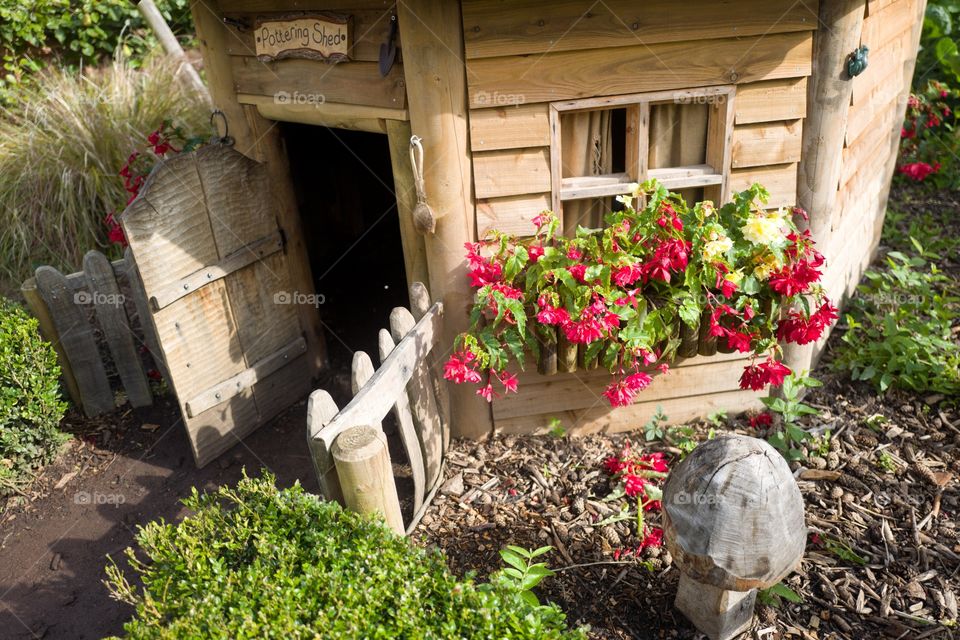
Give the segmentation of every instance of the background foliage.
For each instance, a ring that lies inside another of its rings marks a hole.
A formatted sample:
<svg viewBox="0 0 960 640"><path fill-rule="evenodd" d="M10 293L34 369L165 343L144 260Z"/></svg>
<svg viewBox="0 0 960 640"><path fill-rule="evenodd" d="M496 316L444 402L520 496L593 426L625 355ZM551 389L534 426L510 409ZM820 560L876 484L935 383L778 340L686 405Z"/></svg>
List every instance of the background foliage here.
<svg viewBox="0 0 960 640"><path fill-rule="evenodd" d="M10 104L16 101L18 87L51 62L67 68L95 64L112 55L119 47L126 57L138 62L156 43L134 3L127 0L33 0L29 3L18 0L0 0L0 54L4 70L0 77L0 103ZM157 0L157 6L176 34L191 34L192 26L188 0Z"/></svg>

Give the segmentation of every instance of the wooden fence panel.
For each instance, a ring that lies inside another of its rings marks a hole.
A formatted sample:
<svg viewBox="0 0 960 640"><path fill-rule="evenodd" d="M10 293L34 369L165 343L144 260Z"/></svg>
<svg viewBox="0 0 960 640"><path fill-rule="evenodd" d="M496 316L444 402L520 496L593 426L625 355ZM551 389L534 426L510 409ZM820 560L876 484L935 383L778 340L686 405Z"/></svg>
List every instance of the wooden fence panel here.
<svg viewBox="0 0 960 640"><path fill-rule="evenodd" d="M307 432L311 453L321 490L327 498L337 500L351 508L382 513L391 525L392 514L399 509L394 486L385 487L379 479L382 461L378 446L369 432L382 433L381 424L387 413L393 411L398 421L400 436L410 463L414 482L413 516L405 531L409 533L415 527L439 485L449 429L448 399L438 382L434 350L440 338L443 308L440 302L431 305L424 286L418 282L411 284L410 294L416 316L406 309L396 308L391 315L391 332L384 329L378 334L381 367L374 371L368 356L362 352L355 353L351 382L355 398L340 412L327 391L317 390L310 395L307 416ZM358 459L367 460L368 471L363 473ZM352 486L361 482L365 487Z"/></svg>

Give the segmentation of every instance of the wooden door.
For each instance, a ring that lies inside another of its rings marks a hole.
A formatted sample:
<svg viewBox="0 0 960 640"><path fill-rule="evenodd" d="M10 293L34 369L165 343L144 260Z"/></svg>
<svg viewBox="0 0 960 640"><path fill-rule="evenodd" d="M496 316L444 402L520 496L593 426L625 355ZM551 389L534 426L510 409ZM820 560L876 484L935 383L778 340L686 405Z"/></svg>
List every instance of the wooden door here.
<svg viewBox="0 0 960 640"><path fill-rule="evenodd" d="M272 206L271 190L265 167L228 146L215 144L162 161L151 173L137 197L120 218L141 277L172 386L176 394L197 466L204 466L263 423L308 393L312 385L306 344L296 305L314 303L307 292L294 291L281 235Z"/></svg>

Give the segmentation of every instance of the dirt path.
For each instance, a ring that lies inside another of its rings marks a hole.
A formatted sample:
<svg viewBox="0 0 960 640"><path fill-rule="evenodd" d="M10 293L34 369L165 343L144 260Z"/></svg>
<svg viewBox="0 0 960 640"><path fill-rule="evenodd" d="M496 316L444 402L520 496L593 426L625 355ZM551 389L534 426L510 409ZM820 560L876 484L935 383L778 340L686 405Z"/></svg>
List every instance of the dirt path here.
<svg viewBox="0 0 960 640"><path fill-rule="evenodd" d="M119 633L132 609L111 599L103 582L107 554L119 559L123 549L131 545L137 526L159 518L174 520L185 513L179 501L194 486L203 489L238 480L244 467L252 474L265 467L273 471L284 487L298 479L310 491L316 491L316 482L304 439L305 403L299 404L203 469L196 470L175 406L168 401L139 416L123 410L92 423L83 422L84 438L72 441L69 450L54 464L44 470L33 491L47 495L25 506L15 507L0 517L0 638L88 639Z"/></svg>

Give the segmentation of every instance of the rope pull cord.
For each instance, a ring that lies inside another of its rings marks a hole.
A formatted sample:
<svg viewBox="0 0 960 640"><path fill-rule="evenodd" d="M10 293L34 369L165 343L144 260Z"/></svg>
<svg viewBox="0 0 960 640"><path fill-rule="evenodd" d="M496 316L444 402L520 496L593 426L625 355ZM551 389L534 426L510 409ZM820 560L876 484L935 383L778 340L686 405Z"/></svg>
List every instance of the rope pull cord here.
<svg viewBox="0 0 960 640"><path fill-rule="evenodd" d="M426 196L424 178L424 154L422 139L414 134L410 139L410 149L409 149L411 168L413 176L417 202L413 212L413 221L415 229L422 235L435 233L436 224L436 216L426 201Z"/></svg>

